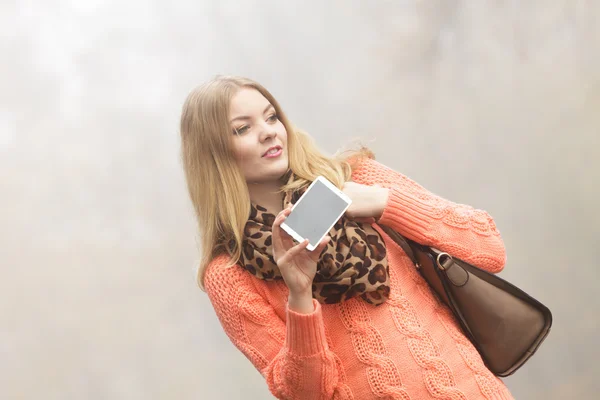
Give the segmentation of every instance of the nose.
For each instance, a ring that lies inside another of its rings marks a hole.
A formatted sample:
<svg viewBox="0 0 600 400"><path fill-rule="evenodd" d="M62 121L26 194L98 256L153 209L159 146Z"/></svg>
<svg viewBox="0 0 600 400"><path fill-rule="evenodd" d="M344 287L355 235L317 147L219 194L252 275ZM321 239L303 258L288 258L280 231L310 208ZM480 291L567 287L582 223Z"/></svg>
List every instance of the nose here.
<svg viewBox="0 0 600 400"><path fill-rule="evenodd" d="M276 137L277 133L274 127L270 125L264 125L261 131L260 138L261 143L267 141L268 139L272 139Z"/></svg>

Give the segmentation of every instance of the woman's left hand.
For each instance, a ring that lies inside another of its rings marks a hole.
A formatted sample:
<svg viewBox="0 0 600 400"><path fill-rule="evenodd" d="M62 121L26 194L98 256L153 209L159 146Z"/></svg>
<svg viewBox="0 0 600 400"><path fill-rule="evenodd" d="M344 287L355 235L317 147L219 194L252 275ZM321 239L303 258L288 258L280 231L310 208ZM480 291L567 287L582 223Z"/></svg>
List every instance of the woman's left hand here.
<svg viewBox="0 0 600 400"><path fill-rule="evenodd" d="M389 194L389 189L377 185L371 186L360 184L353 182L346 182L342 190L345 194L351 198L352 202L345 214L347 217L360 222L367 222L372 223L380 218L387 203Z"/></svg>

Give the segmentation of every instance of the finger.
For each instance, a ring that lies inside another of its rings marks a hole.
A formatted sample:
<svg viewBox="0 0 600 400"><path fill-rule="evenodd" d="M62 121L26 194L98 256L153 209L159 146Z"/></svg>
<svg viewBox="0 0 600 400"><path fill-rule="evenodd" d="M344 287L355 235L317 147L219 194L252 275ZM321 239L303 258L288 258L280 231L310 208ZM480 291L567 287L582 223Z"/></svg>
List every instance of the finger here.
<svg viewBox="0 0 600 400"><path fill-rule="evenodd" d="M286 251L289 249L294 246L295 242L292 236L289 235L286 231L281 228L280 230L280 234L281 242L282 242L284 246L284 250Z"/></svg>
<svg viewBox="0 0 600 400"><path fill-rule="evenodd" d="M332 238L328 235L323 238L319 244L313 251L311 254L311 259L313 259L313 261L318 261L322 252L327 246L330 242Z"/></svg>
<svg viewBox="0 0 600 400"><path fill-rule="evenodd" d="M284 209L277 215L274 222L272 226L272 244L274 248L278 250L282 248L285 252L293 243L291 238L286 232L281 229L280 225L285 219L289 213L288 209Z"/></svg>
<svg viewBox="0 0 600 400"><path fill-rule="evenodd" d="M294 241L293 237L279 226L279 230L280 236L282 241L285 246L286 251L293 246L295 242ZM283 215L282 220L279 225L284 222L290 214L291 212L291 204L289 207L283 210L282 211Z"/></svg>
<svg viewBox="0 0 600 400"><path fill-rule="evenodd" d="M294 246L286 252L284 256L282 258L282 262L286 263L292 260L296 257L300 255L306 248L309 243L308 239L305 239L305 240Z"/></svg>
<svg viewBox="0 0 600 400"><path fill-rule="evenodd" d="M278 213L275 220L273 225L275 226L276 224L279 225L283 222L281 221L286 218L289 214L291 210L289 207L287 208L285 208Z"/></svg>

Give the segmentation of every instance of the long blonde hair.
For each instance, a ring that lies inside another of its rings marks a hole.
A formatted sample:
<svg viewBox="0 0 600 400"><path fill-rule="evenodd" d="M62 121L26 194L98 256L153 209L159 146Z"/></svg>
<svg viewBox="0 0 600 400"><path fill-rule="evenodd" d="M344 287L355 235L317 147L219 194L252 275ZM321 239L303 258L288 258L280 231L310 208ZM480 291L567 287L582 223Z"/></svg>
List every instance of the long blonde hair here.
<svg viewBox="0 0 600 400"><path fill-rule="evenodd" d="M240 88L253 88L262 94L273 106L280 120L286 128L288 148L290 180L281 186L280 193L305 187L319 175L323 175L340 189L350 178L354 165L363 157L374 158L373 153L365 146L361 144L359 149L347 149L329 157L322 154L308 134L292 126L279 104L267 89L251 79L232 76L218 76L191 91L184 103L180 120L181 154L189 193L197 219L201 242L201 258L197 274L198 285L204 290L203 280L207 267L213 258L224 253L231 255L231 262L225 267L231 267L239 261L242 249L243 231L250 212L250 201L248 189L245 179L233 156L232 134L229 119L229 107L232 98Z"/></svg>

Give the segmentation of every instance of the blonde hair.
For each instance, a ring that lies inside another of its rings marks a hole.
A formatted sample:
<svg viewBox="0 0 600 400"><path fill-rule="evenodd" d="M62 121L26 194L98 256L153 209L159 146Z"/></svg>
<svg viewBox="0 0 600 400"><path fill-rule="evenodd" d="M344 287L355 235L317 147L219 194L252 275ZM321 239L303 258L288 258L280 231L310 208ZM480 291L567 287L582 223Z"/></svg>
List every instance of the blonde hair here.
<svg viewBox="0 0 600 400"><path fill-rule="evenodd" d="M229 121L229 107L232 98L240 88L253 88L262 94L273 106L286 131L289 161L288 173L290 178L281 188L280 193L305 187L319 175L323 175L340 189L350 179L353 167L363 157L374 158L374 154L365 146L361 144L359 149L340 151L331 157L323 155L308 134L292 126L279 104L267 89L251 79L232 76L217 76L193 90L188 96L183 105L180 124L181 146L181 155L189 193L196 216L201 240L201 258L197 273L197 284L204 290L203 281L207 267L214 257L226 253L231 256L231 262L225 267L231 267L239 261L242 249L243 231L250 212L250 201L248 189L244 176L233 156L232 133Z"/></svg>

